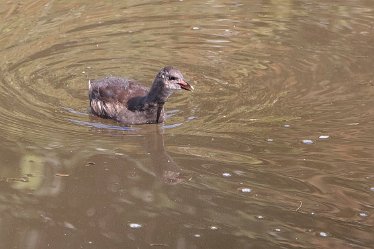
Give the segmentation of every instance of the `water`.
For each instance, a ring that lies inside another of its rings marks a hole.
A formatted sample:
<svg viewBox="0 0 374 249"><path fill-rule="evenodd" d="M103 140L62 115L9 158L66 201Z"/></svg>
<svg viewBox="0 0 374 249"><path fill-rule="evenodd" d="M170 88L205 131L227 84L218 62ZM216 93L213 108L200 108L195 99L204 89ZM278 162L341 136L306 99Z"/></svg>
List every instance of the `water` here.
<svg viewBox="0 0 374 249"><path fill-rule="evenodd" d="M373 1L351 0L337 4L324 1L118 1L27 1L0 1L0 130L2 137L0 144L0 248L313 248L372 248L374 230L373 171L374 131L374 56L374 5ZM124 127L114 122L87 115L87 80L110 75L128 76L150 85L156 73L165 65L173 65L179 68L195 88L195 92L174 94L166 105L168 116L165 124Z"/></svg>

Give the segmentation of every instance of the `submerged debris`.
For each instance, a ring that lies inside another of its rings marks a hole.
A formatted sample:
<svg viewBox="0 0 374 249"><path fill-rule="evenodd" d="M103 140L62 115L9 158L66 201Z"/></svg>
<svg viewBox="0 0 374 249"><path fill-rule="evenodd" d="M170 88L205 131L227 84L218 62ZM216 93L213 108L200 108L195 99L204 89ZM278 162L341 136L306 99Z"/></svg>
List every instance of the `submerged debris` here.
<svg viewBox="0 0 374 249"><path fill-rule="evenodd" d="M298 207L295 211L301 210L299 209L301 208L303 203L301 202L303 201L300 201L300 205Z"/></svg>

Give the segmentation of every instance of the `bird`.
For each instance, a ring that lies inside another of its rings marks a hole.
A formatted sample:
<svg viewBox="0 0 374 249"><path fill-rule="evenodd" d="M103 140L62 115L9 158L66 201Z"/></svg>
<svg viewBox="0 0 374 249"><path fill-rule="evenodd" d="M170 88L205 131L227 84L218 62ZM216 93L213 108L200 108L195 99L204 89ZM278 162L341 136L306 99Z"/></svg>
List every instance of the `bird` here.
<svg viewBox="0 0 374 249"><path fill-rule="evenodd" d="M142 85L135 80L111 76L96 80L89 80L88 84L89 92L89 101L91 113L101 118L112 119L120 123L128 125L143 124L155 124L164 122L165 118L164 105L170 95L174 92L181 89L189 91L194 91L193 86L186 82L182 74L177 68L170 66L166 66L159 71L154 80L150 88Z"/></svg>

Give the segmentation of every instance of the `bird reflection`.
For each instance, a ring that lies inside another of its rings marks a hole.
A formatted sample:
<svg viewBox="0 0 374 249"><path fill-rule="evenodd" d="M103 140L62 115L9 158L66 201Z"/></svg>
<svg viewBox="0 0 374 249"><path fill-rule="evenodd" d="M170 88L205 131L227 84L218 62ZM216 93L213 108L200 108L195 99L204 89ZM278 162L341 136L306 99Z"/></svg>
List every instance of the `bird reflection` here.
<svg viewBox="0 0 374 249"><path fill-rule="evenodd" d="M165 149L163 131L160 126L152 126L154 131L150 130L150 132L145 135L146 140L145 147L146 151L150 154L151 160L151 164L157 176L161 179L168 184L176 184L180 183L184 181L184 179L181 175L181 169L171 156L167 153Z"/></svg>
<svg viewBox="0 0 374 249"><path fill-rule="evenodd" d="M112 150L97 150L93 148L72 151L66 158L66 146L53 147L54 154L46 154L40 153L38 157L26 155L20 162L19 171L24 175L29 175L29 180L25 182L3 182L7 187L0 196L6 197L10 200L3 204L3 218L0 222L1 227L14 227L19 231L23 231L10 241L5 230L0 229L5 235L0 237L1 242L11 248L21 244L20 248L59 248L63 245L69 244L71 248L78 248L86 243L83 238L87 238L99 247L104 248L108 245L121 245L128 248L135 248L139 245L145 247L155 242L165 244L169 238L165 229L165 236L159 237L159 230L153 227L161 227L168 218L171 211L175 216L180 212L178 204L174 202L176 193L174 186L184 182L186 178L178 164L168 153L165 147L163 129L163 125L148 125L132 131L96 129L91 130L101 134L108 132L106 138L117 136L110 141L118 141L118 136L122 135L116 148ZM128 221L148 225L141 228L149 240L145 241L128 225ZM86 143L97 145L98 141L91 140ZM104 146L110 144L107 140L103 139ZM183 234L174 234L179 237ZM154 214L158 214L156 220Z"/></svg>

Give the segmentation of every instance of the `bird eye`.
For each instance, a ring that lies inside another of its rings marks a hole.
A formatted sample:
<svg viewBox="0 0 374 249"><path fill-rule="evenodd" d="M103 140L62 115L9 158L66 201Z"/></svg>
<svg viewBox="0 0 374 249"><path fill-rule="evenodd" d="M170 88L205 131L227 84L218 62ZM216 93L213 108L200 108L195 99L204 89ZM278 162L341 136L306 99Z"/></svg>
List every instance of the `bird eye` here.
<svg viewBox="0 0 374 249"><path fill-rule="evenodd" d="M174 76L170 76L169 79L170 80L174 81L172 80L178 80L178 78Z"/></svg>

